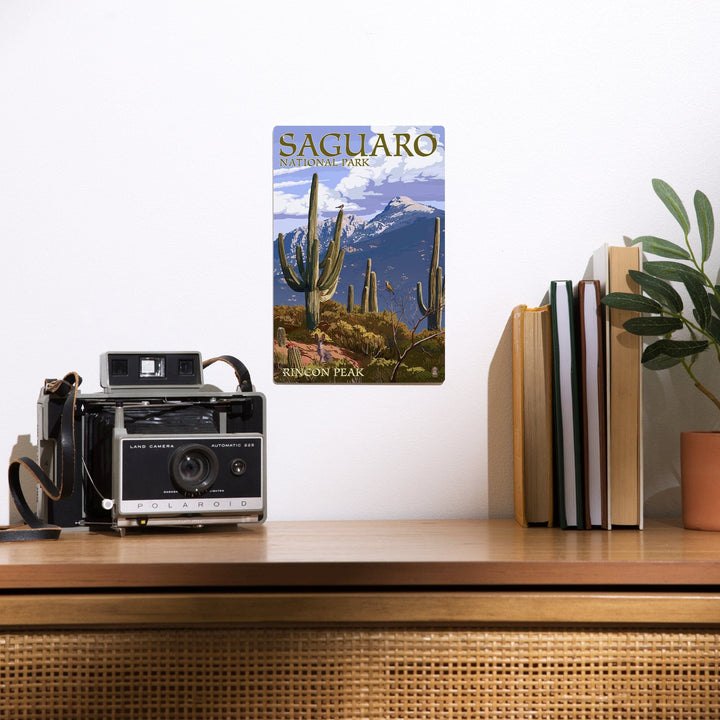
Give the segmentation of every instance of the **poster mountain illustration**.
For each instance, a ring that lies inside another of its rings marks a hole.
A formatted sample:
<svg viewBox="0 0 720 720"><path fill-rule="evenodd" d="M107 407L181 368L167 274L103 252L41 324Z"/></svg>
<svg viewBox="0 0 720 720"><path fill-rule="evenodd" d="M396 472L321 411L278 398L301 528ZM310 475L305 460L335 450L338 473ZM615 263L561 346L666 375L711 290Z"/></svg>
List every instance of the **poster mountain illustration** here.
<svg viewBox="0 0 720 720"><path fill-rule="evenodd" d="M273 376L276 383L343 383L366 384L403 383L441 383L444 379L445 311L444 244L444 132L442 127L311 126L274 128L274 230L273 253L274 331Z"/></svg>

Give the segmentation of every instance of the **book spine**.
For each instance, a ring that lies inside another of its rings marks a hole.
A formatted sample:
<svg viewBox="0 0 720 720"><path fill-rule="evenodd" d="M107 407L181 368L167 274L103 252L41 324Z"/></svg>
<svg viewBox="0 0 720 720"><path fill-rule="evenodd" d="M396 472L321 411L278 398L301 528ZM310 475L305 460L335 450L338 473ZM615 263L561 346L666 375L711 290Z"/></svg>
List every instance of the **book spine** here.
<svg viewBox="0 0 720 720"><path fill-rule="evenodd" d="M523 368L523 319L526 306L522 305L513 309L512 316L512 377L513 409L512 413L513 431L513 495L515 519L523 528L528 526L525 508L524 484L524 411Z"/></svg>
<svg viewBox="0 0 720 720"><path fill-rule="evenodd" d="M555 438L556 486L555 498L561 527L584 527L585 510L579 382L576 355L575 308L572 281L552 281L551 286L554 378L553 389L553 410Z"/></svg>
<svg viewBox="0 0 720 720"><path fill-rule="evenodd" d="M607 374L609 399L608 408L608 460L610 491L610 513L612 525L642 527L642 451L641 362L642 343L640 337L629 333L623 327L623 323L638 313L608 307L608 342L610 346ZM639 270L641 264L639 247L613 247L608 248L608 292L627 292L640 294L640 287L629 277L628 270L633 269Z"/></svg>

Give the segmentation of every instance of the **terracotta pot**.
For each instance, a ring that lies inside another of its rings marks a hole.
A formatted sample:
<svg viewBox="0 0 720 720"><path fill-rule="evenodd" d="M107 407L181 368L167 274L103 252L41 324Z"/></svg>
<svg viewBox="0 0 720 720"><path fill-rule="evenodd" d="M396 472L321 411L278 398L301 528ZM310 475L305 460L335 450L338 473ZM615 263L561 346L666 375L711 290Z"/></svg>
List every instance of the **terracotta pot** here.
<svg viewBox="0 0 720 720"><path fill-rule="evenodd" d="M720 531L720 432L682 432L681 437L681 471L682 517L684 528L691 529Z"/></svg>

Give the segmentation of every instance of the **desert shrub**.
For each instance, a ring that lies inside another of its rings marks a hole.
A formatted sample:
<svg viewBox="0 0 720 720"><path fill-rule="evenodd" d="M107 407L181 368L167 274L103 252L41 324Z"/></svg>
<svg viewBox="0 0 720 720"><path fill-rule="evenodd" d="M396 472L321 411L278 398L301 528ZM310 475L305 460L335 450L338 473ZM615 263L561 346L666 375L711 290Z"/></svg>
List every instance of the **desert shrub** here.
<svg viewBox="0 0 720 720"><path fill-rule="evenodd" d="M364 374L366 381L371 382L385 383L390 381L392 371L395 365L395 361L386 358L376 357L365 367Z"/></svg>
<svg viewBox="0 0 720 720"><path fill-rule="evenodd" d="M354 325L344 320L338 320L327 327L327 332L333 335L335 344L352 351L359 352L371 357L377 355L385 346L385 341L383 337L369 331L362 325Z"/></svg>
<svg viewBox="0 0 720 720"><path fill-rule="evenodd" d="M303 306L292 306L284 305L284 306L274 306L274 331L276 331L278 326L283 326L287 331L299 328L304 326L305 316L305 311Z"/></svg>
<svg viewBox="0 0 720 720"><path fill-rule="evenodd" d="M287 364L287 358L288 352L286 348L280 349L275 349L273 353L273 363L276 368L283 366Z"/></svg>
<svg viewBox="0 0 720 720"><path fill-rule="evenodd" d="M385 340L382 336L366 330L360 334L361 351L366 355L373 357L377 355L386 345Z"/></svg>
<svg viewBox="0 0 720 720"><path fill-rule="evenodd" d="M343 320L338 320L330 324L325 331L326 333L330 333L334 339L335 344L349 349L356 332L356 328L349 323Z"/></svg>

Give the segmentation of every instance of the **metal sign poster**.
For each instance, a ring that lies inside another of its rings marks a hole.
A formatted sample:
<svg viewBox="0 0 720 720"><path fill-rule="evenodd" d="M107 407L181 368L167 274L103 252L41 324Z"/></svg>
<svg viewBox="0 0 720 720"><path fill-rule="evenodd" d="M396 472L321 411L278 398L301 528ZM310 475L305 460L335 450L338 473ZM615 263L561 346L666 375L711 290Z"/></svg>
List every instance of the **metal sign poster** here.
<svg viewBox="0 0 720 720"><path fill-rule="evenodd" d="M279 384L440 384L445 374L444 131L441 126L284 126L274 128L273 145L274 198L273 257L273 378Z"/></svg>

